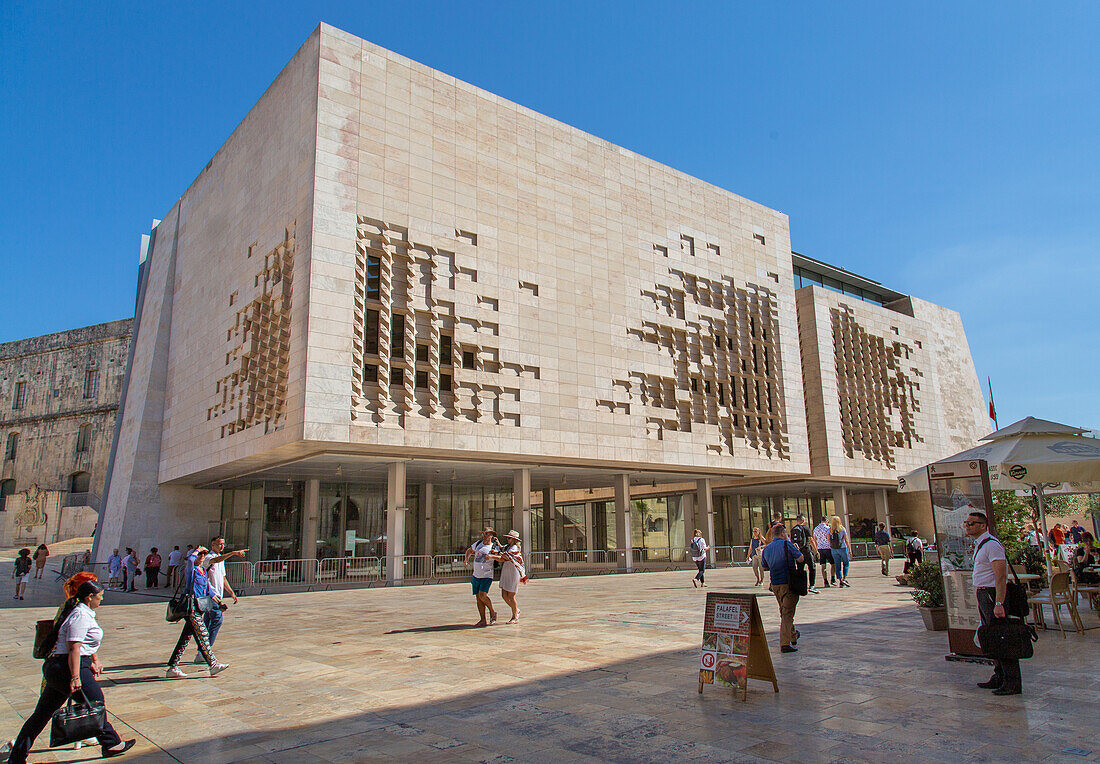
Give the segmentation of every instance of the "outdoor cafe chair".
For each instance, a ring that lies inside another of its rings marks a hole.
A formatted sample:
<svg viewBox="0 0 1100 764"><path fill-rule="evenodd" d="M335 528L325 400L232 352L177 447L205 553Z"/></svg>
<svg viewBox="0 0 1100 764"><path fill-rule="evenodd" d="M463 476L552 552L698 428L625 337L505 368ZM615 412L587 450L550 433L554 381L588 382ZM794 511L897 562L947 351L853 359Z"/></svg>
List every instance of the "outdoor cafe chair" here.
<svg viewBox="0 0 1100 764"><path fill-rule="evenodd" d="M1080 596L1084 595L1089 604L1091 609L1096 609L1097 605L1097 598L1100 597L1100 586L1087 584L1082 586L1079 582L1076 570L1071 568L1073 599L1076 603Z"/></svg>
<svg viewBox="0 0 1100 764"><path fill-rule="evenodd" d="M1055 622L1065 639L1065 631L1060 614L1060 609L1064 606L1068 608L1073 626L1078 632L1084 632L1084 627L1076 608L1076 597L1071 587L1070 574L1065 572L1059 572L1052 577L1049 590L1027 598L1031 607L1035 623L1046 628L1043 612L1043 605L1051 605Z"/></svg>

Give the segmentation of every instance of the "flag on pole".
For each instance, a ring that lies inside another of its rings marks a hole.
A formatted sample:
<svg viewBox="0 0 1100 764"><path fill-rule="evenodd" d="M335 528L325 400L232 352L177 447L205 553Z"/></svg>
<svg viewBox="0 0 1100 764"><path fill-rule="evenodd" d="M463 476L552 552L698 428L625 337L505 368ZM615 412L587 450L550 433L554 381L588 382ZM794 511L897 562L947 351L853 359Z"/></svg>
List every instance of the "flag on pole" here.
<svg viewBox="0 0 1100 764"><path fill-rule="evenodd" d="M996 430L997 428L997 420L990 378L987 376L987 382L989 386L989 417L993 420Z"/></svg>

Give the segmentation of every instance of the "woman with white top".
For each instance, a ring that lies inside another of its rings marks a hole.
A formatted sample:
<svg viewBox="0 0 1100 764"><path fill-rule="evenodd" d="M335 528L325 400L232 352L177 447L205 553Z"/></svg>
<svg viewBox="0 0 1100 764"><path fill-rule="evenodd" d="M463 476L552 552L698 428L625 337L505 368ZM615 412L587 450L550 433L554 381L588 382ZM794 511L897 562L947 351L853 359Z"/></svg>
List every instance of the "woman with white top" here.
<svg viewBox="0 0 1100 764"><path fill-rule="evenodd" d="M833 560L838 586L851 588L847 580L851 551L850 541L839 516L834 515L830 521L830 550Z"/></svg>
<svg viewBox="0 0 1100 764"><path fill-rule="evenodd" d="M52 718L53 714L65 704L71 694L80 693L89 701L104 702L104 696L96 680L103 670L97 654L103 635L102 629L97 623L95 611L103 600L104 588L95 581L85 581L78 588L75 596L66 603L56 631L56 643L52 654L44 661L43 674L45 679L41 695L34 711L24 724L13 744L8 760L9 764L24 764L35 740ZM97 736L103 757L116 756L128 750L135 744L135 740L122 741L108 720Z"/></svg>
<svg viewBox="0 0 1100 764"><path fill-rule="evenodd" d="M705 579L705 571L707 552L710 548L706 541L701 534L701 530L697 528L693 530L693 536L689 547L692 558L697 567L697 573L693 580L693 587L701 587L706 588Z"/></svg>
<svg viewBox="0 0 1100 764"><path fill-rule="evenodd" d="M516 595L521 579L525 577L520 542L520 537L517 531L511 530L505 537L505 542L500 555L502 566L500 577L500 586L502 597L512 610L511 619L506 623L511 624L517 623L520 612L516 599Z"/></svg>

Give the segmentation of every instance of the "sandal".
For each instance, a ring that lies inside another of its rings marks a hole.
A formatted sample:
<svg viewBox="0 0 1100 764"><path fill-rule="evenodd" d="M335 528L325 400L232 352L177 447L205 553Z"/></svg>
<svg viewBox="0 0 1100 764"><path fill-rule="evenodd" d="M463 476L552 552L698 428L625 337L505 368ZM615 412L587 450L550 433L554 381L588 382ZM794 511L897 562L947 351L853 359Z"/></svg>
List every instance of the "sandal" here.
<svg viewBox="0 0 1100 764"><path fill-rule="evenodd" d="M497 618L496 614L492 614L490 617L489 625L492 625L496 623L497 619Z"/></svg>
<svg viewBox="0 0 1100 764"><path fill-rule="evenodd" d="M518 618L513 617L513 618L506 622L510 625L518 623Z"/></svg>

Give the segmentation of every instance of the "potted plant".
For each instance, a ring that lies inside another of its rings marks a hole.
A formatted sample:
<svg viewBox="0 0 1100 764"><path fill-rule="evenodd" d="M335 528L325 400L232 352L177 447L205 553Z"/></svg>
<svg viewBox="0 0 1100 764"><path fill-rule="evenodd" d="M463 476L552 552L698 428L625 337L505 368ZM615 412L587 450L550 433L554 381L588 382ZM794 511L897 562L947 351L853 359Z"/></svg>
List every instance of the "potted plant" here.
<svg viewBox="0 0 1100 764"><path fill-rule="evenodd" d="M925 561L911 568L909 582L915 589L910 593L918 606L927 629L937 631L946 630L948 626L942 575L938 562Z"/></svg>

